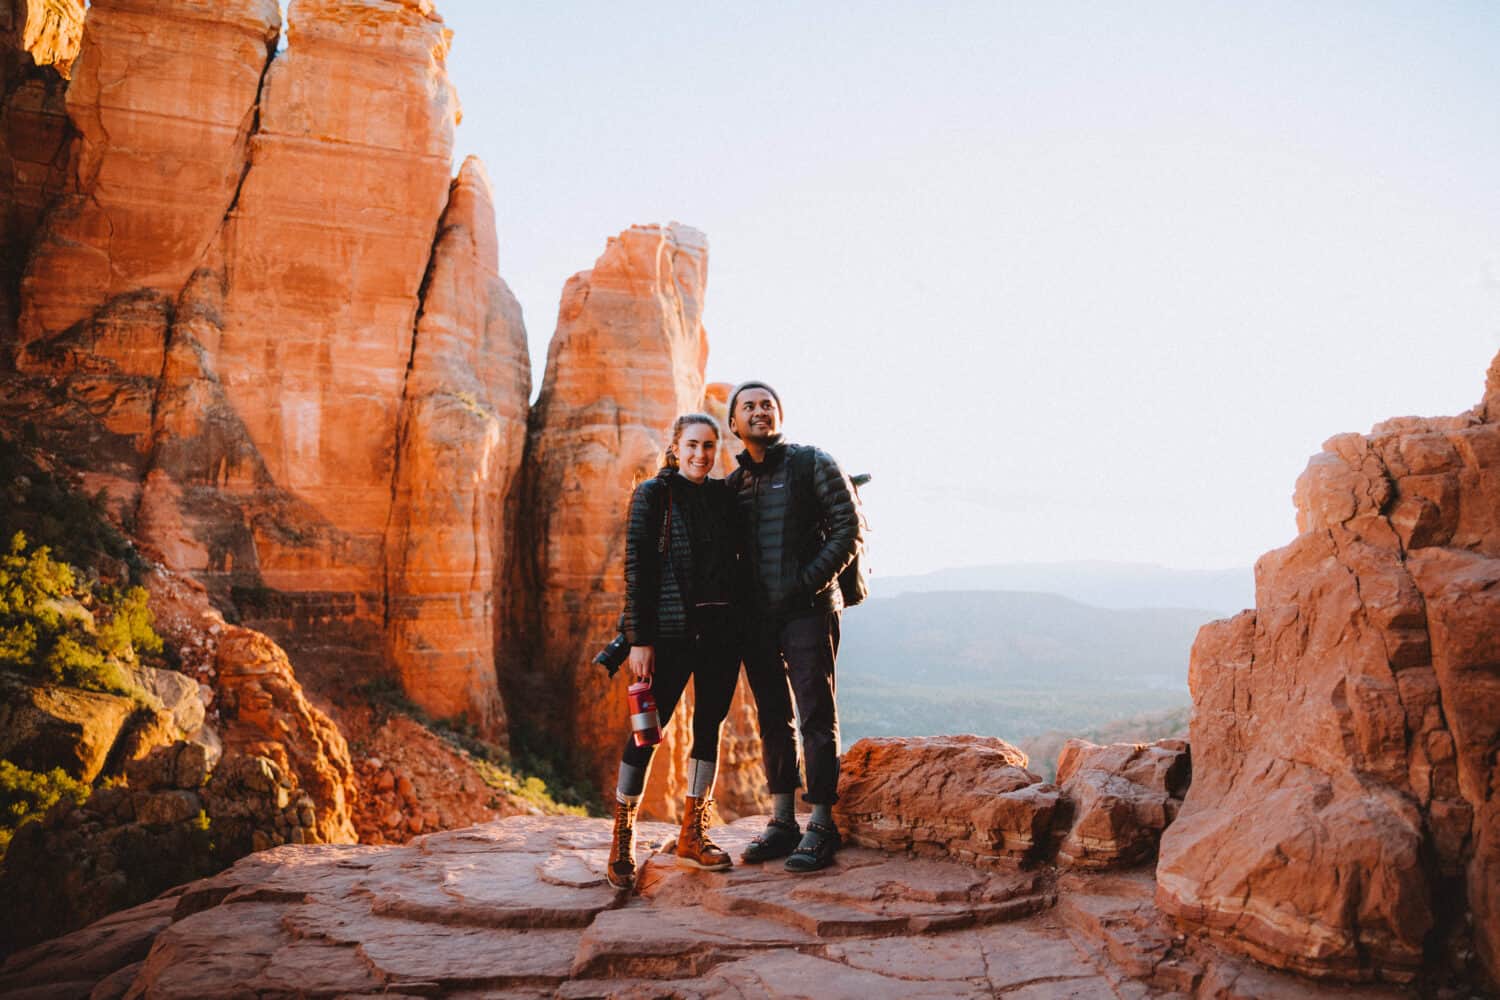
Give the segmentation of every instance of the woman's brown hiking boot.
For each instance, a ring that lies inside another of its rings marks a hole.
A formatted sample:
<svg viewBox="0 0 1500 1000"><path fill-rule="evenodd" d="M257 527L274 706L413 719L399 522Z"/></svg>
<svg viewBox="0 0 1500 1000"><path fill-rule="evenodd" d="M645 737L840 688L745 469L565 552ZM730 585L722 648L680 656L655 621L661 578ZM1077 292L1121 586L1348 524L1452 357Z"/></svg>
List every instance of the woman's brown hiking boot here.
<svg viewBox="0 0 1500 1000"><path fill-rule="evenodd" d="M628 891L634 887L636 872L634 851L635 843L635 823L637 804L616 801L612 845L606 873L609 884L617 890Z"/></svg>
<svg viewBox="0 0 1500 1000"><path fill-rule="evenodd" d="M718 871L730 868L732 864L730 856L710 840L706 832L708 813L712 803L711 799L687 796L682 824L676 843L677 862L679 866Z"/></svg>

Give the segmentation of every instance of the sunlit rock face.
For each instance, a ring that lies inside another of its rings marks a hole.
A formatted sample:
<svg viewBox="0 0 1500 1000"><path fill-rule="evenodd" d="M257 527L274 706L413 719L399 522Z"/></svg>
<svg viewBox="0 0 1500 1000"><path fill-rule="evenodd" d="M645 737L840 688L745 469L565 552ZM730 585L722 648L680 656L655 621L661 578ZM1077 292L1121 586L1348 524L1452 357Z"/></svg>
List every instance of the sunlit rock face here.
<svg viewBox="0 0 1500 1000"><path fill-rule="evenodd" d="M593 269L573 276L565 285L540 395L532 413L521 524L529 547L518 577L518 588L535 603L521 612L534 629L513 683L545 734L577 757L600 788L612 788L627 717L624 674L611 681L590 658L614 634L621 605L626 506L633 484L657 471L674 416L701 407L708 339L700 319L707 273L707 241L696 229L675 225L633 227L610 239Z"/></svg>
<svg viewBox="0 0 1500 1000"><path fill-rule="evenodd" d="M520 306L498 274L498 254L490 184L478 159L469 158L453 184L428 274L397 435L396 482L386 547L390 658L409 697L435 718L466 716L492 738L504 739L506 720L495 671L496 633L506 560L515 552L514 504L509 503L525 444L530 367Z"/></svg>
<svg viewBox="0 0 1500 1000"><path fill-rule="evenodd" d="M288 9L288 45L277 53L281 13L275 1L103 0L90 8L85 42L66 101L77 136L65 193L46 215L23 284L15 357L26 382L8 390L50 444L86 468L89 490L107 489L116 513L173 566L205 582L218 605L278 639L309 677L356 676L393 668L410 698L437 716L465 715L498 739L506 718L494 676L493 646L502 636L494 596L515 532L513 481L524 443L529 370L519 306L499 278L492 197L477 160L449 185L456 103L444 67L450 32L426 2L295 0Z"/></svg>
<svg viewBox="0 0 1500 1000"><path fill-rule="evenodd" d="M281 23L274 0L244 0L212 5L181 0L149 3L104 0L90 6L85 37L65 99L74 139L64 188L37 234L22 283L15 363L22 372L55 378L52 394L34 408L39 421L56 429L55 442L89 468L92 488L106 487L126 511L134 506L149 459L151 411L178 296L218 236L242 175L260 84Z"/></svg>
<svg viewBox="0 0 1500 1000"><path fill-rule="evenodd" d="M429 4L295 0L288 9L288 47L271 64L241 193L221 241L225 282L218 343L208 351L224 398L243 430L243 439L217 470L220 494L255 507L232 553L211 553L205 579L233 596L246 621L273 632L302 662L379 661L385 615L382 552L390 520L398 424L422 282L447 196L455 103L444 68L449 34ZM266 603L257 601L257 586L274 594Z"/></svg>
<svg viewBox="0 0 1500 1000"><path fill-rule="evenodd" d="M1492 981L1500 971L1500 799L1493 794L1500 737L1500 363L1496 358L1482 405L1456 418L1387 420L1368 435L1346 434L1329 440L1296 484L1299 537L1257 564L1257 608L1203 628L1192 653L1194 779L1180 815L1162 838L1157 902L1184 923L1209 929L1231 946L1268 963L1316 975L1403 980L1413 975L1433 941L1461 939L1471 919L1476 952Z"/></svg>

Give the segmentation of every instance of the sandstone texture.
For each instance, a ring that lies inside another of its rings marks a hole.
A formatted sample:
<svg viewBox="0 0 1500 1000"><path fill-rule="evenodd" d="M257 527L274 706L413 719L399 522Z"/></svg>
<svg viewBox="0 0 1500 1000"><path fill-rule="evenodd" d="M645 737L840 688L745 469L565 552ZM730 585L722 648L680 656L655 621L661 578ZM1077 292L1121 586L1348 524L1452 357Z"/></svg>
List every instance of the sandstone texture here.
<svg viewBox="0 0 1500 1000"><path fill-rule="evenodd" d="M921 997L1222 997L1229 998L1394 997L1383 988L1310 989L1294 978L1242 964L1180 937L1152 907L1150 876L1069 875L1061 884L1044 872L989 872L951 862L897 857L862 848L846 848L835 867L813 877L791 877L775 866L738 866L724 875L684 870L648 850L641 893L619 897L603 881L610 829L604 820L514 818L469 829L424 836L403 847L285 847L254 855L215 877L183 886L161 899L11 957L0 971L0 992L68 983L68 994L153 997L446 995L468 997L715 997L727 995L836 998ZM763 822L758 816L713 832L736 855ZM644 841L669 835L670 826L646 824Z"/></svg>
<svg viewBox="0 0 1500 1000"><path fill-rule="evenodd" d="M347 743L334 721L307 698L284 651L263 634L227 623L211 605L204 587L190 577L158 566L146 579L156 629L176 650L186 676L197 680L210 705L205 717L225 751L273 763L279 782L285 778L290 798L307 795L314 813L315 840L337 843L354 841L353 808L358 795Z"/></svg>
<svg viewBox="0 0 1500 1000"><path fill-rule="evenodd" d="M493 646L500 636L496 581L513 543L514 479L523 445L529 370L519 309L499 277L491 195L477 160L449 184L456 102L443 67L450 36L429 2L297 0L287 7L288 45L276 52L282 14L275 0L103 0L91 6L62 121L7 157L18 203L4 233L7 260L28 261L16 304L5 310L19 376L6 381L0 407L84 469L87 490L106 489L115 513L176 570L190 572L242 623L273 635L311 679L394 672L417 703L437 715L462 715L503 743L506 722L493 671ZM20 135L17 115L53 113L63 92L59 84L42 97L11 93L5 135ZM76 132L61 183L41 169Z"/></svg>
<svg viewBox="0 0 1500 1000"><path fill-rule="evenodd" d="M9 845L0 882L0 954L83 926L111 912L143 902L171 887L217 871L246 854L284 843L317 843L313 802L304 795L293 796L293 779L267 759L232 754L215 768L203 744L181 742L157 748L125 765L125 785L100 785L81 807L64 798L40 821L23 824Z"/></svg>
<svg viewBox="0 0 1500 1000"><path fill-rule="evenodd" d="M1495 794L1500 736L1500 418L1500 362L1489 371L1484 403L1457 418L1387 420L1368 435L1345 434L1329 440L1296 484L1299 537L1257 562L1256 609L1203 628L1191 654L1193 779L1179 816L1162 840L1156 901L1185 926L1206 929L1234 949L1272 965L1324 976L1408 980L1434 955L1462 965L1471 947L1493 985L1500 977L1500 800Z"/></svg>
<svg viewBox="0 0 1500 1000"><path fill-rule="evenodd" d="M591 657L614 636L621 607L625 513L632 485L657 471L673 419L680 413L698 410L702 403L707 341L701 318L707 271L707 244L701 232L676 224L667 227L636 226L611 239L593 269L573 276L564 289L540 395L531 415L521 519L523 535L534 542L517 571L517 587L533 604L519 611L534 627L514 673L512 699L529 705L538 725L556 745L570 748L600 789L613 787L628 714L623 673L611 681Z"/></svg>
<svg viewBox="0 0 1500 1000"><path fill-rule="evenodd" d="M265 600L243 593L242 621L272 634L311 667L335 661L378 667L383 653L384 589L382 554L390 519L403 383L411 363L419 295L448 193L455 103L444 69L449 34L429 3L296 0L288 6L288 46L269 65L239 196L223 228L219 266L226 276L215 346L208 351L220 389L244 436L228 453L202 455L223 499L251 507L232 552L212 553L202 575L212 588L267 588Z"/></svg>
<svg viewBox="0 0 1500 1000"><path fill-rule="evenodd" d="M345 731L361 733L354 757L359 794L353 818L360 844L405 843L418 834L458 828L504 817L538 811L512 795L518 789L492 785L497 775L409 718L394 714L374 725L369 720L352 725L347 712L343 716Z"/></svg>
<svg viewBox="0 0 1500 1000"><path fill-rule="evenodd" d="M396 479L386 550L390 659L409 698L434 718L466 717L491 739L505 740L506 717L497 682L495 647L511 638L500 634L505 565L515 550L517 498L511 495L521 464L531 379L525 331L518 302L498 274L498 253L490 184L478 159L470 157L453 183L426 280L397 434Z"/></svg>
<svg viewBox="0 0 1500 1000"><path fill-rule="evenodd" d="M921 855L951 857L985 866L1043 859L1050 849L1052 824L1059 800L1059 790L1027 769L1026 755L1001 739L972 736L943 736L924 738L873 738L860 740L844 754L835 816L850 842L890 850L909 850Z"/></svg>
<svg viewBox="0 0 1500 1000"><path fill-rule="evenodd" d="M0 5L0 366L9 365L14 345L20 278L44 210L64 190L69 141L73 135L65 104L68 71L81 43L84 9L83 0L10 0Z"/></svg>
<svg viewBox="0 0 1500 1000"><path fill-rule="evenodd" d="M1057 829L1066 831L1056 853L1059 866L1089 868L1122 867L1151 858L1163 832L1175 818L1192 777L1187 741L1166 739L1151 745L1133 744L1095 745L1083 740L1068 740L1059 755L1057 779L1069 818L1065 826L1060 822Z"/></svg>
<svg viewBox="0 0 1500 1000"><path fill-rule="evenodd" d="M137 707L128 697L65 687L22 684L7 677L0 679L0 755L25 769L44 772L59 766L74 779L91 782L99 776Z"/></svg>

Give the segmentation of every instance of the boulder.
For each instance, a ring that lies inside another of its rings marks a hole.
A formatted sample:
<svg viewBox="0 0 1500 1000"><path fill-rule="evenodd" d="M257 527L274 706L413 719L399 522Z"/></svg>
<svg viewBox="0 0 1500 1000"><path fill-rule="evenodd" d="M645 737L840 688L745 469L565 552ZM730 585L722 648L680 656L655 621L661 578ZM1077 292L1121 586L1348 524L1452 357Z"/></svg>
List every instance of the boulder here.
<svg viewBox="0 0 1500 1000"><path fill-rule="evenodd" d="M129 697L58 686L36 686L8 679L0 689L0 755L27 770L44 772L59 767L75 779L91 783L102 771L123 731L138 707Z"/></svg>
<svg viewBox="0 0 1500 1000"><path fill-rule="evenodd" d="M1154 855L1162 833L1175 817L1192 776L1187 742L1167 739L1153 744L1116 744L1101 747L1075 738L1065 743L1059 755L1057 780L1066 806L1059 812L1057 861L1060 866L1096 869L1132 865Z"/></svg>
<svg viewBox="0 0 1500 1000"><path fill-rule="evenodd" d="M962 735L919 738L869 738L858 741L844 754L835 818L850 843L939 857L949 857L980 865L1001 866L1044 859L1049 849L1052 821L1059 802L1059 790L1027 769L1027 757L1012 745L997 738Z"/></svg>
<svg viewBox="0 0 1500 1000"><path fill-rule="evenodd" d="M198 683L180 672L137 664L130 667L132 678L142 690L159 702L162 708L170 717L173 725L184 735L193 733L204 725L205 711Z"/></svg>

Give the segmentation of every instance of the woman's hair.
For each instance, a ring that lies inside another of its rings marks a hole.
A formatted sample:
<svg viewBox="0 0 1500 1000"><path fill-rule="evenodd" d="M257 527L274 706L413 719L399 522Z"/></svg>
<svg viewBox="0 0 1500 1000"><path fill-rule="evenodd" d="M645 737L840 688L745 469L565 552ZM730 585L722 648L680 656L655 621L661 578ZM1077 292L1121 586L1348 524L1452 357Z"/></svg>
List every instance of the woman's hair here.
<svg viewBox="0 0 1500 1000"><path fill-rule="evenodd" d="M699 424L710 427L714 432L717 440L722 440L722 433L716 419L707 413L693 412L680 415L673 424L668 447L664 454L663 463L664 468L677 469L679 464L674 450L678 443L682 433L688 426Z"/></svg>

